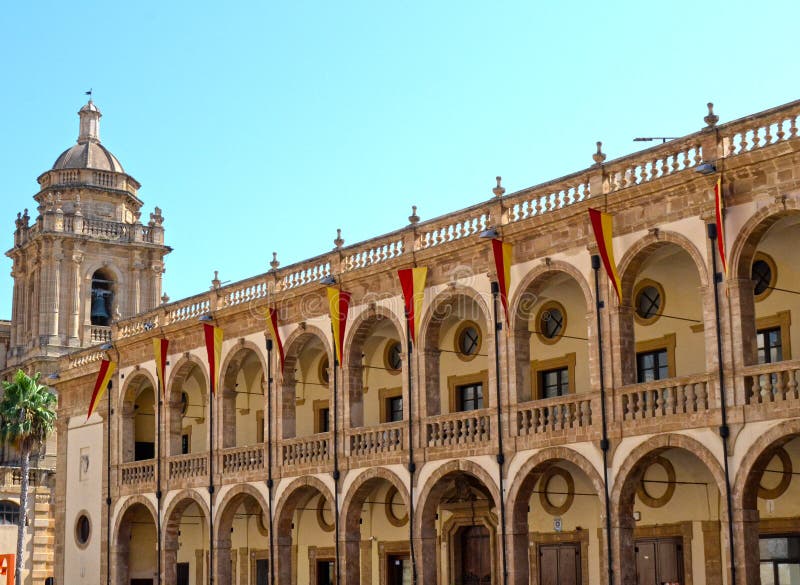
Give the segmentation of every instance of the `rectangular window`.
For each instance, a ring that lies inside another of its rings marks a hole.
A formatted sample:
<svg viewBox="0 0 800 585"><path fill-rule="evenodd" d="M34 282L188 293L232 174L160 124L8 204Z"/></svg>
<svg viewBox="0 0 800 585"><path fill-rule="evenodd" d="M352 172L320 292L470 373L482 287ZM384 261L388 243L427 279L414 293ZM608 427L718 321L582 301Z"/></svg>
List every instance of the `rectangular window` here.
<svg viewBox="0 0 800 585"><path fill-rule="evenodd" d="M181 454L188 454L190 451L190 435L184 433L181 437Z"/></svg>
<svg viewBox="0 0 800 585"><path fill-rule="evenodd" d="M483 408L483 383L474 383L472 384L462 385L457 387L459 411L470 411Z"/></svg>
<svg viewBox="0 0 800 585"><path fill-rule="evenodd" d="M800 582L800 538L796 534L786 536L762 536L759 542L760 556L760 572L762 584L787 585Z"/></svg>
<svg viewBox="0 0 800 585"><path fill-rule="evenodd" d="M549 398L563 396L570 392L569 383L569 371L568 367L564 367L554 369L539 371L539 386L541 393L540 398Z"/></svg>
<svg viewBox="0 0 800 585"><path fill-rule="evenodd" d="M330 415L330 411L328 407L318 409L317 432L322 433L329 432L330 426L329 419Z"/></svg>
<svg viewBox="0 0 800 585"><path fill-rule="evenodd" d="M386 399L385 409L386 415L386 420L383 422L397 422L403 420L403 403L402 396L394 396Z"/></svg>
<svg viewBox="0 0 800 585"><path fill-rule="evenodd" d="M758 362L760 364L775 363L783 360L782 336L780 327L775 327L771 328L757 330L757 340Z"/></svg>
<svg viewBox="0 0 800 585"><path fill-rule="evenodd" d="M642 383L657 380L665 379L670 377L669 371L668 352L666 348L663 348L650 351L636 353L637 369L637 382Z"/></svg>
<svg viewBox="0 0 800 585"><path fill-rule="evenodd" d="M265 438L264 431L264 411L259 409L256 413L256 439L258 443L263 443Z"/></svg>

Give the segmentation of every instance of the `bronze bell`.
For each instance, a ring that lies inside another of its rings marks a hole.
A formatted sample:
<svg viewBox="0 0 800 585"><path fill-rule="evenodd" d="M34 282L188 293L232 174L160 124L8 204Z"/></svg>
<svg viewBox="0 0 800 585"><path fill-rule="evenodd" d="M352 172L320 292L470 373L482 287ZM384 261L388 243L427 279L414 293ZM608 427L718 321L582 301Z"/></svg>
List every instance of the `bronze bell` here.
<svg viewBox="0 0 800 585"><path fill-rule="evenodd" d="M110 313L109 306L111 295L111 291L98 289L92 289L91 306L91 310L90 315L92 323L106 325L110 318Z"/></svg>

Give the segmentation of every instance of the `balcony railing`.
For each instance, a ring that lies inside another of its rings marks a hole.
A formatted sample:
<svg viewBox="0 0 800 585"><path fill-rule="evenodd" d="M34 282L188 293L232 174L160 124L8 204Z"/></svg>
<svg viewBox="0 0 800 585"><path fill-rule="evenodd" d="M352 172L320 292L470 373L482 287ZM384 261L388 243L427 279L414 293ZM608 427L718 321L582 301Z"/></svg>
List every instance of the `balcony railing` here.
<svg viewBox="0 0 800 585"><path fill-rule="evenodd" d="M281 459L283 466L310 464L318 464L325 463L329 460L331 433L321 433L314 435L284 440L281 446L281 451L282 455Z"/></svg>
<svg viewBox="0 0 800 585"><path fill-rule="evenodd" d="M636 385L623 388L620 393L621 405L620 411L623 421L632 421L654 419L663 419L670 416L703 413L707 412L712 401L710 400L708 376L704 374L655 381Z"/></svg>
<svg viewBox="0 0 800 585"><path fill-rule="evenodd" d="M541 435L550 432L574 429L588 429L593 424L593 411L596 407L592 403L593 399L599 399L599 395L587 394L574 394L565 396L534 401L521 404L516 407L517 434L521 436Z"/></svg>
<svg viewBox="0 0 800 585"><path fill-rule="evenodd" d="M169 459L169 476L170 480L200 477L207 475L207 471L208 453L190 454L174 456Z"/></svg>
<svg viewBox="0 0 800 585"><path fill-rule="evenodd" d="M347 431L350 452L351 456L364 456L391 453L401 451L403 447L404 421L379 425L375 427L351 429Z"/></svg>
<svg viewBox="0 0 800 585"><path fill-rule="evenodd" d="M776 363L748 367L744 375L745 379L745 400L748 405L766 404L800 400L800 361L785 361Z"/></svg>
<svg viewBox="0 0 800 585"><path fill-rule="evenodd" d="M155 463L152 459L147 461L139 461L131 462L120 465L120 480L122 485L127 486L131 486L152 483L155 481Z"/></svg>
<svg viewBox="0 0 800 585"><path fill-rule="evenodd" d="M265 454L263 444L224 449L222 452L222 469L224 473L237 473L263 470L265 466Z"/></svg>
<svg viewBox="0 0 800 585"><path fill-rule="evenodd" d="M478 443L490 440L490 427L491 411L486 409L454 413L428 418L426 425L426 443L428 447L453 447Z"/></svg>

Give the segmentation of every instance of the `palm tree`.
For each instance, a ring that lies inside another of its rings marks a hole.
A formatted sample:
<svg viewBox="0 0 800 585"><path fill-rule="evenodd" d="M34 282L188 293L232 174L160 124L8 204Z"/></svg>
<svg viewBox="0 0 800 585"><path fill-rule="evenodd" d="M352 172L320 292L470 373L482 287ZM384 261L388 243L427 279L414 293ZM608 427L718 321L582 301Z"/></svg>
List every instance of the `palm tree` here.
<svg viewBox="0 0 800 585"><path fill-rule="evenodd" d="M27 518L27 504L29 484L30 460L31 453L40 450L44 442L53 430L56 417L55 407L57 402L57 397L48 387L39 383L41 373L37 372L34 376L28 376L23 370L18 370L12 382L2 381L4 393L0 401L0 439L6 443L16 447L20 456L21 478L20 507L15 576L17 585L21 585L22 571L23 543Z"/></svg>

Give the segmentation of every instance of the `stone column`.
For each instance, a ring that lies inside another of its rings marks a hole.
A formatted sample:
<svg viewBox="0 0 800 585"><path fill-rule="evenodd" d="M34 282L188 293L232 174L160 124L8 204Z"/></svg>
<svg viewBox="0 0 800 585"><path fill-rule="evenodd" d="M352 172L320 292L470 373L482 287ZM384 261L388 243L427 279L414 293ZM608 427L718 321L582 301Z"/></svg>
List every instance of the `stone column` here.
<svg viewBox="0 0 800 585"><path fill-rule="evenodd" d="M214 545L214 555L215 585L234 585L232 581L232 556L230 533L225 537L216 538Z"/></svg>
<svg viewBox="0 0 800 585"><path fill-rule="evenodd" d="M734 521L734 534L736 577L736 585L749 585L759 582L760 574L759 527L760 516L758 510L750 509L734 509L733 517ZM730 549L727 540L727 523L723 521L722 525L724 532L723 547L726 552ZM726 559L726 565L730 567L730 559ZM730 572L728 572L728 582L730 582Z"/></svg>
<svg viewBox="0 0 800 585"><path fill-rule="evenodd" d="M754 282L748 279L731 279L726 282L727 288L727 296L720 290L720 303L727 304L731 322L735 324L731 329L732 353L733 364L736 371L741 372L745 366L757 363L757 351L755 317ZM737 384L735 389L736 404L746 404L746 390L744 386L745 376L738 376L730 381Z"/></svg>
<svg viewBox="0 0 800 585"><path fill-rule="evenodd" d="M72 255L73 269L73 278L71 328L69 338L69 345L80 346L80 332L81 328L80 317L81 302L82 296L81 267L84 257L83 253L79 250L74 250Z"/></svg>
<svg viewBox="0 0 800 585"><path fill-rule="evenodd" d="M507 520L509 524L506 541L507 543L509 584L514 585L528 585L530 581L529 578L529 550L530 546L528 529L527 518L512 518L509 516Z"/></svg>
<svg viewBox="0 0 800 585"><path fill-rule="evenodd" d="M50 335L50 344L60 344L59 331L60 297L61 264L64 257L61 248L61 242L54 242L53 255L52 286L52 300L50 306L51 311L49 336Z"/></svg>
<svg viewBox="0 0 800 585"><path fill-rule="evenodd" d="M344 392L339 393L346 398L342 405L343 421L342 429L361 427L364 425L363 386L363 367L359 365L351 365L349 364L342 369L342 383Z"/></svg>
<svg viewBox="0 0 800 585"><path fill-rule="evenodd" d="M132 314L138 314L143 311L142 302L143 295L142 294L142 273L145 266L138 260L134 262L131 272L131 276L133 285L133 289L131 302Z"/></svg>
<svg viewBox="0 0 800 585"><path fill-rule="evenodd" d="M238 578L239 585L248 585L250 573L251 571L249 549L245 547L239 547L239 554L238 569L239 580ZM255 585L255 581L253 581L253 585Z"/></svg>
<svg viewBox="0 0 800 585"><path fill-rule="evenodd" d="M153 276L151 292L151 301L148 307L143 307L144 310L150 310L159 306L162 285L161 285L163 269L163 264L159 262L156 262L151 265L151 269L153 273Z"/></svg>
<svg viewBox="0 0 800 585"><path fill-rule="evenodd" d="M345 532L342 536L340 542L340 554L343 556L340 574L345 585L360 585L361 580L360 569L360 531L356 531L352 533Z"/></svg>
<svg viewBox="0 0 800 585"><path fill-rule="evenodd" d="M419 406L419 415L423 418L437 415L441 413L439 362L440 351L437 349L427 349L421 348L417 353L421 362L419 370L424 379L419 380L417 395Z"/></svg>

